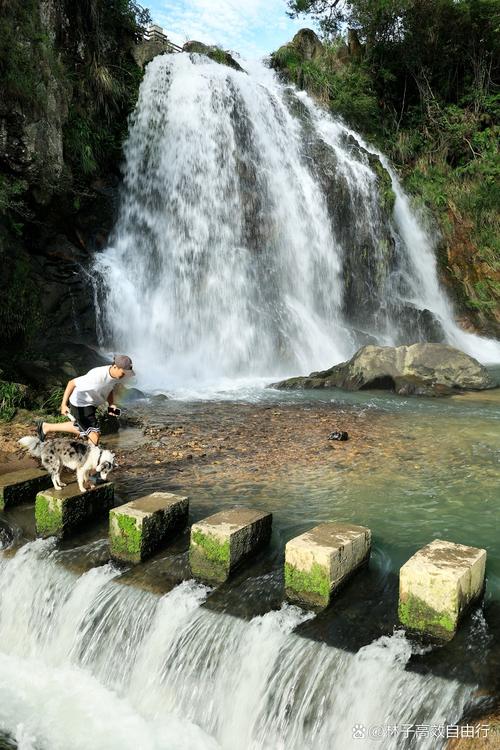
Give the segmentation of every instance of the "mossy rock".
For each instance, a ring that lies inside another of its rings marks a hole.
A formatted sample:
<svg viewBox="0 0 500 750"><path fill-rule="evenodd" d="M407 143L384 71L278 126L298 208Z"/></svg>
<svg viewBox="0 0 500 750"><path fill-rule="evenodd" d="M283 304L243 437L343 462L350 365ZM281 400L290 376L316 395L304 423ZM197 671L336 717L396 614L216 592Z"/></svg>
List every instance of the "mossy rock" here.
<svg viewBox="0 0 500 750"><path fill-rule="evenodd" d="M228 66L241 72L246 72L232 56L230 53L216 46L210 46L198 41L188 41L183 48L183 52L199 54L204 55L210 59L220 64Z"/></svg>

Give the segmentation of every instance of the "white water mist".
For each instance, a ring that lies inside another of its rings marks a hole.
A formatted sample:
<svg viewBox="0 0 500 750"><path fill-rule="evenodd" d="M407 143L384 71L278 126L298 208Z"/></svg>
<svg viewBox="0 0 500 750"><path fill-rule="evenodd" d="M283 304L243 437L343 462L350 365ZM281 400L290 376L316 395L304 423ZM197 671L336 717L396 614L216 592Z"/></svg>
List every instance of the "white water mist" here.
<svg viewBox="0 0 500 750"><path fill-rule="evenodd" d="M448 340L483 360L500 360L500 345L460 332L438 282L432 242L412 210L388 161L379 156L391 176L396 198L392 219L383 214L377 176L366 155L375 153L358 136L315 106L311 100L280 84L272 72L260 65L252 65L248 75L196 55L181 54L158 56L148 65L126 146L125 177L119 217L110 246L97 259L97 270L102 280L103 324L109 346L131 352L147 386L170 389L307 372L347 359L362 344L372 340L385 344L400 343L423 309ZM412 316L402 330L403 313Z"/></svg>
<svg viewBox="0 0 500 750"><path fill-rule="evenodd" d="M24 546L11 560L0 556L0 730L22 739L24 748L119 750L235 750L342 750L358 747L360 740L353 738L353 725L440 724L458 721L473 690L459 682L405 671L412 650L403 633L381 638L353 654L299 637L292 631L311 615L289 605L245 621L201 607L210 590L189 580L162 597L118 583L118 571L108 564L77 577L62 567L50 541L37 541ZM383 739L385 750L400 750L411 745L401 734ZM418 750L436 750L443 744L435 738L421 738ZM380 742L367 738L361 742L365 748L380 748Z"/></svg>

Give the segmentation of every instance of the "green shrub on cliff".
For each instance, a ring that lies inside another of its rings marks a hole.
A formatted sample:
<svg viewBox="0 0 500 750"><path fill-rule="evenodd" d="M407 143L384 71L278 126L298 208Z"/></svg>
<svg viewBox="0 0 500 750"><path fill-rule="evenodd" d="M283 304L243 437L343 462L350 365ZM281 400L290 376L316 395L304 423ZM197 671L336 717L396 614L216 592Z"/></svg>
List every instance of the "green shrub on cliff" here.
<svg viewBox="0 0 500 750"><path fill-rule="evenodd" d="M132 47L141 39L144 27L151 19L148 12L131 0L87 0L81 3L66 1L66 11L72 30L71 39L64 44L64 56L73 88L68 118L64 131L65 159L77 176L85 180L111 167L115 168L120 159L122 143L127 131L127 118L136 102L142 73L132 56Z"/></svg>
<svg viewBox="0 0 500 750"><path fill-rule="evenodd" d="M500 337L499 157L498 146L500 111L499 81L500 77L500 0L436 0L432 3L401 0L288 0L291 16L309 15L318 23L325 37L322 53L309 60L288 44L273 55L274 65L331 107L390 156L415 198L430 208L438 220L442 236L439 259L443 277L464 312L469 311L472 323Z"/></svg>
<svg viewBox="0 0 500 750"><path fill-rule="evenodd" d="M0 380L0 422L8 422L15 416L17 409L25 404L26 398L27 388L21 384Z"/></svg>

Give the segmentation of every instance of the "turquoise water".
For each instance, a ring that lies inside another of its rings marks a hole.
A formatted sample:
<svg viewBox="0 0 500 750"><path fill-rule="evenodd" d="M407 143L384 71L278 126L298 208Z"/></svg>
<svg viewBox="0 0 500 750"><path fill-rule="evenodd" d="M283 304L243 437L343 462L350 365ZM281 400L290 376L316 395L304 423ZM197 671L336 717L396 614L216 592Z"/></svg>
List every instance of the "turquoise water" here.
<svg viewBox="0 0 500 750"><path fill-rule="evenodd" d="M403 398L384 393L317 391L286 393L268 390L260 393L260 402L286 405L297 404L329 414L332 406L351 408L366 415L369 424L370 414L385 413L384 429L390 439L389 448L381 441L376 445L367 445L352 462L343 460L343 444L335 445L335 458L299 471L287 466L285 476L242 481L218 482L216 475L198 484L192 491L192 506L202 516L206 511L239 503L270 509L275 515L275 525L281 544L316 523L333 519L368 525L373 531L374 562L393 574L420 547L436 538L487 548L488 555L488 576L487 597L500 599L500 546L497 541L500 521L500 390L440 399ZM154 414L158 423L178 412L185 421L203 418L204 404L191 405L169 402Z"/></svg>

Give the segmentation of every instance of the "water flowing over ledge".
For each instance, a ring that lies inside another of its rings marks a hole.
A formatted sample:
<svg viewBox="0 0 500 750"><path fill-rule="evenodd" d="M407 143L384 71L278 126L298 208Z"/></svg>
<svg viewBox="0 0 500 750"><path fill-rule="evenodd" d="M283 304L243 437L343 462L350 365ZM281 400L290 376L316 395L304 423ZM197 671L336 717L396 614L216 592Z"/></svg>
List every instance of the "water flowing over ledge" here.
<svg viewBox="0 0 500 750"><path fill-rule="evenodd" d="M214 750L221 748L315 750L357 747L351 728L356 724L442 724L458 720L472 689L453 681L404 671L413 649L402 633L380 638L354 655L294 635L293 630L310 615L288 605L247 622L200 607L210 590L192 581L186 581L161 598L116 582L118 571L108 564L77 577L58 564L52 541L37 541L24 546L12 559L0 558L0 728L17 736L23 750L40 747L109 750L176 748ZM400 735L383 741L387 749L406 747ZM437 748L436 738L422 738L418 748ZM366 747L380 746L365 739Z"/></svg>
<svg viewBox="0 0 500 750"><path fill-rule="evenodd" d="M198 55L157 56L147 68L126 147L125 179L118 221L109 247L97 258L97 269L102 280L100 294L102 345L134 352L137 368L147 370L146 386L164 388L211 385L225 381L311 372L348 358L364 343L394 344L440 337L484 361L500 361L500 344L462 332L454 322L451 308L438 283L433 241L410 205L388 161L348 128L321 110L305 95L279 83L273 72L257 62L247 66L249 74L237 72Z"/></svg>

